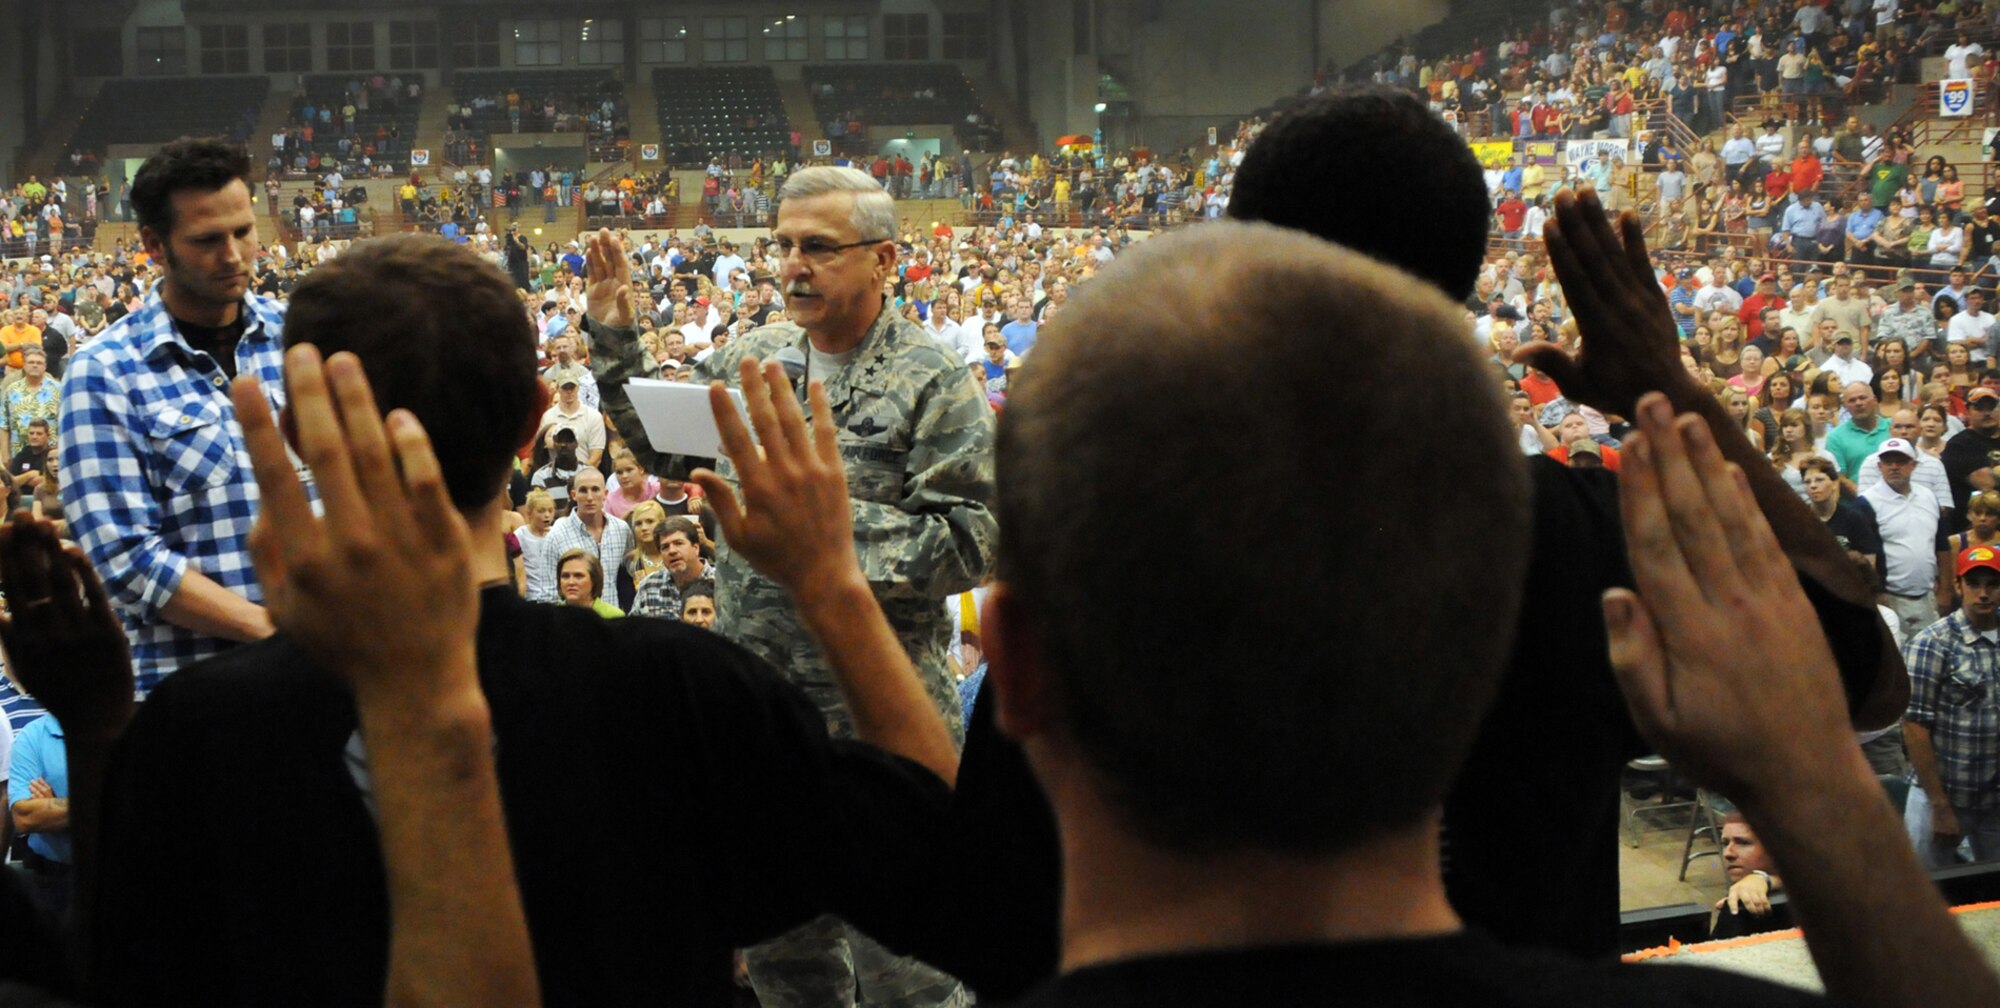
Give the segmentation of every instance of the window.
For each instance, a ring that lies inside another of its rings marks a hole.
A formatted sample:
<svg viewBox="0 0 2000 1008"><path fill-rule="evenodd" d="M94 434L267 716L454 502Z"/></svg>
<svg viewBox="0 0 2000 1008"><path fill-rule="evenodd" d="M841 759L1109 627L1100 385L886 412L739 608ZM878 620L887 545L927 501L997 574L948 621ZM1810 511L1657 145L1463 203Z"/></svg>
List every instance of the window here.
<svg viewBox="0 0 2000 1008"><path fill-rule="evenodd" d="M946 59L984 59L988 58L989 34L988 16L983 13L947 13L943 15L942 34L942 56Z"/></svg>
<svg viewBox="0 0 2000 1008"><path fill-rule="evenodd" d="M808 58L807 47L807 18L799 15L772 15L764 18L762 29L764 60L768 62L785 61L802 61Z"/></svg>
<svg viewBox="0 0 2000 1008"><path fill-rule="evenodd" d="M687 61L687 42L689 30L685 18L644 18L639 20L640 38L638 59L643 63L681 63Z"/></svg>
<svg viewBox="0 0 2000 1008"><path fill-rule="evenodd" d="M372 70L376 67L373 24L369 22L333 22L326 26L327 69L331 71Z"/></svg>
<svg viewBox="0 0 2000 1008"><path fill-rule="evenodd" d="M186 74L187 69L185 29L180 27L162 28L142 28L137 29L137 41L138 75L173 76Z"/></svg>
<svg viewBox="0 0 2000 1008"><path fill-rule="evenodd" d="M562 61L560 21L555 20L515 21L513 31L515 56L514 63L518 66L560 66Z"/></svg>
<svg viewBox="0 0 2000 1008"><path fill-rule="evenodd" d="M892 60L926 60L930 58L929 15L922 13L908 14L883 14L884 59Z"/></svg>
<svg viewBox="0 0 2000 1008"><path fill-rule="evenodd" d="M71 49L73 74L77 76L123 76L125 72L121 32L117 27L78 29Z"/></svg>
<svg viewBox="0 0 2000 1008"><path fill-rule="evenodd" d="M198 29L200 52L200 66L202 74L243 74L249 72L249 31L246 25L205 25Z"/></svg>
<svg viewBox="0 0 2000 1008"><path fill-rule="evenodd" d="M497 21L480 21L468 19L455 19L449 22L448 35L450 42L454 68L500 67L501 61L500 28Z"/></svg>
<svg viewBox="0 0 2000 1008"><path fill-rule="evenodd" d="M703 22L702 61L707 62L743 62L748 60L747 31L747 17L704 17Z"/></svg>
<svg viewBox="0 0 2000 1008"><path fill-rule="evenodd" d="M584 19L579 28L578 64L619 64L624 62L624 48L623 21L618 19Z"/></svg>
<svg viewBox="0 0 2000 1008"><path fill-rule="evenodd" d="M312 68L312 54L310 25L306 23L277 23L262 25L264 72L310 72Z"/></svg>
<svg viewBox="0 0 2000 1008"><path fill-rule="evenodd" d="M868 17L864 15L842 15L823 17L824 58L828 60L864 60L869 58L868 34Z"/></svg>
<svg viewBox="0 0 2000 1008"><path fill-rule="evenodd" d="M439 52L439 32L437 23L428 21L393 21L388 24L389 46L389 67L394 70L435 69L440 65Z"/></svg>

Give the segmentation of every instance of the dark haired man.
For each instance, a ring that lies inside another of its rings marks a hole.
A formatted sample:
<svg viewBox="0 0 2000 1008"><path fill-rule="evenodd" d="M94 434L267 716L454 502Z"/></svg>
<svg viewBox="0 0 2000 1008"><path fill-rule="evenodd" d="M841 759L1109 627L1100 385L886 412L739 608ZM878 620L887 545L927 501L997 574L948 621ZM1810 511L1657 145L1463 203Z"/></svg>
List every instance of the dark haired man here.
<svg viewBox="0 0 2000 1008"><path fill-rule="evenodd" d="M475 552L472 574L480 583L477 654L509 836L547 1005L714 1005L728 1002L730 952L832 909L876 931L951 938L934 920L953 908L928 886L958 855L925 825L938 821L957 762L951 737L880 611L851 604L869 597L848 536L810 536L783 523L783 504L754 498L751 507L776 531L731 537L746 554L760 543L823 593L799 605L840 671L859 744L828 739L821 712L767 664L721 637L662 619L603 620L568 607L527 604L514 594L501 550ZM356 742L354 702L342 684L283 634L169 678L144 706L122 743L105 790L103 881L93 937L106 1005L351 1005L382 1001L388 925L367 752ZM327 372L359 365L375 391L373 404L342 398L342 409L409 409L429 434L447 492L478 542L498 543L511 455L544 408L532 333L506 274L460 245L415 235L359 243L306 279L293 299L284 338L325 349ZM292 346L287 369L318 368L312 348ZM840 468L807 458L823 484L840 485ZM762 441L780 463L786 458L769 433Z"/></svg>
<svg viewBox="0 0 2000 1008"><path fill-rule="evenodd" d="M1606 471L1565 466L1545 456L1529 461L1535 496L1535 551L1528 572L1528 595L1539 603L1522 613L1509 672L1445 810L1452 903L1465 918L1506 941L1555 946L1589 956L1617 952L1618 892L1616 821L1619 776L1626 761L1647 751L1632 727L1608 666L1602 628L1537 617L1542 613L1589 611L1603 590L1626 583L1629 573L1617 526L1616 480ZM1230 216L1297 228L1395 265L1457 300L1472 293L1486 251L1487 206L1481 167L1459 137L1411 94L1377 86L1335 88L1274 122L1250 148L1239 171ZM1673 322L1632 223L1625 226L1623 249L1591 244L1586 256L1571 242L1597 214L1595 197L1562 196L1554 212L1549 249L1587 344L1602 351L1575 358L1548 343L1521 349L1520 358L1557 381L1568 398L1623 417L1646 391L1666 391L1676 409L1702 415L1727 454L1741 465L1821 612L1861 727L1884 727L1900 715L1908 686L1889 638L1875 619L1872 595L1832 540L1709 394L1680 366ZM1373 176L1386 149L1403 153L1423 190L1440 194L1431 225L1419 231L1378 223L1332 195ZM1552 842L1571 871L1560 896L1518 865L1548 858ZM1544 808L1548 829L1519 830L1518 808ZM1326 184L1301 192L1299 177L1321 178Z"/></svg>
<svg viewBox="0 0 2000 1008"><path fill-rule="evenodd" d="M130 190L145 249L165 275L143 305L75 353L64 383L59 434L64 501L71 532L100 574L131 639L137 690L142 697L175 668L269 634L272 629L252 568L247 538L258 501L228 393L228 382L239 374L259 377L274 409L283 405L280 371L283 304L249 291L258 246L257 221L246 180L250 163L240 149L219 140L181 139L168 144L141 165Z"/></svg>

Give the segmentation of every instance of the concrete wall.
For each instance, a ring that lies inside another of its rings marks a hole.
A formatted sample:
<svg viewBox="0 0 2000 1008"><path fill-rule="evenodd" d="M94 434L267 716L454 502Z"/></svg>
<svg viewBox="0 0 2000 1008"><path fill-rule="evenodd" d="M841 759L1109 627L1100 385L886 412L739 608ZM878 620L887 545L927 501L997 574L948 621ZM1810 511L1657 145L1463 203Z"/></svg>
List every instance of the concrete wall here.
<svg viewBox="0 0 2000 1008"><path fill-rule="evenodd" d="M14 178L16 161L31 154L34 141L58 110L61 80L61 30L59 19L47 8L20 8L12 16L0 17L0 186L10 186L21 179Z"/></svg>
<svg viewBox="0 0 2000 1008"><path fill-rule="evenodd" d="M1047 143L1058 135L1103 129L1110 146L1147 145L1163 151L1202 139L1208 126L1221 127L1309 84L1319 66L1344 64L1443 17L1446 0L1263 0L1239 8L1198 0L995 0L996 76L1014 94ZM1117 98L1100 94L1100 73L1109 71L1130 97L1132 115L1121 115ZM1104 116L1094 110L1101 99L1110 107Z"/></svg>

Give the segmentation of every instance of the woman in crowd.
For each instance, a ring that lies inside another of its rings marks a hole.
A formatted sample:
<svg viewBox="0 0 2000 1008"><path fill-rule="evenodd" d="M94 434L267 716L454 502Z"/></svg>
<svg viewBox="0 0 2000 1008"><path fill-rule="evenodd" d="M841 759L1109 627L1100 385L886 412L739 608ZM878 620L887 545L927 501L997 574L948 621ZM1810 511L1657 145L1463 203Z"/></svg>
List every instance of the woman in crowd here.
<svg viewBox="0 0 2000 1008"><path fill-rule="evenodd" d="M1977 546L2000 547L2000 491L1987 490L1971 493L1967 505L1967 530L1947 537L1948 550L1940 552L1947 563L1964 550Z"/></svg>
<svg viewBox="0 0 2000 1008"><path fill-rule="evenodd" d="M1967 218L1963 211L1964 193L1964 185L1961 181L1956 166L1947 164L1943 168L1940 181L1936 188L1934 199L1939 219L1957 225L1962 225Z"/></svg>
<svg viewBox="0 0 2000 1008"><path fill-rule="evenodd" d="M1756 414L1766 431L1776 430L1778 426L1778 415L1795 406L1797 383L1796 375L1791 372L1781 371L1768 375L1761 390L1753 397L1757 405Z"/></svg>
<svg viewBox="0 0 2000 1008"><path fill-rule="evenodd" d="M1889 416L1900 410L1910 408L1912 404L1905 397L1905 377L1903 372L1896 370L1876 371L1871 378L1869 384L1878 401L1878 409L1882 415Z"/></svg>
<svg viewBox="0 0 2000 1008"><path fill-rule="evenodd" d="M1766 359L1764 369L1769 373L1786 372L1794 374L1803 373L1812 363L1809 356L1803 351L1798 329L1786 326L1780 329L1777 339L1777 345ZM1794 398L1798 390L1794 389Z"/></svg>
<svg viewBox="0 0 2000 1008"><path fill-rule="evenodd" d="M1807 459L1818 458L1834 461L1834 457L1825 449L1814 444L1809 416L1804 409L1785 409L1780 413L1777 425L1780 436L1773 440L1770 450L1772 463L1786 483L1805 500L1809 501L1800 467Z"/></svg>
<svg viewBox="0 0 2000 1008"><path fill-rule="evenodd" d="M1910 235L1916 223L1901 212L1900 201L1892 199L1889 209L1870 238L1871 251L1879 265L1895 269L1910 265Z"/></svg>
<svg viewBox="0 0 2000 1008"><path fill-rule="evenodd" d="M1934 212L1928 207L1919 207L1914 224L1910 228L1906 244L1908 260L1912 265L1927 264L1931 261L1932 251L1932 236L1937 229Z"/></svg>
<svg viewBox="0 0 2000 1008"><path fill-rule="evenodd" d="M1740 176L1735 181L1736 187L1745 191L1746 223L1748 232L1756 241L1756 245L1761 248L1771 237L1773 229L1773 202L1761 186Z"/></svg>
<svg viewBox="0 0 2000 1008"><path fill-rule="evenodd" d="M605 618L622 617L623 611L601 598L603 583L603 572L598 560L588 549L579 548L568 551L557 562L557 590L563 604L590 609Z"/></svg>
<svg viewBox="0 0 2000 1008"><path fill-rule="evenodd" d="M1902 379L1903 398L1915 401L1920 388L1917 372L1910 361L1907 347L1898 338L1878 341L1876 352L1869 362L1874 373L1878 376L1885 372L1892 371L1899 373Z"/></svg>
<svg viewBox="0 0 2000 1008"><path fill-rule="evenodd" d="M1808 418L1813 445L1823 446L1828 434L1838 421L1841 408L1839 394L1822 388L1808 393L1805 408Z"/></svg>
<svg viewBox="0 0 2000 1008"><path fill-rule="evenodd" d="M1919 409L1919 436L1915 443L1917 448L1935 458L1940 458L1948 437L1949 424L1952 418L1947 407L1936 403L1927 403Z"/></svg>
<svg viewBox="0 0 2000 1008"><path fill-rule="evenodd" d="M1950 386L1955 390L1964 390L1976 383L1977 375L1971 363L1969 350L1963 342L1947 344L1945 355L1945 362Z"/></svg>
<svg viewBox="0 0 2000 1008"><path fill-rule="evenodd" d="M1872 582L1877 575L1874 556L1879 550L1879 537L1875 521L1842 498L1842 477L1837 463L1825 458L1815 457L1804 461L1800 466L1808 504L1837 540L1843 544L1851 560L1869 571Z"/></svg>
<svg viewBox="0 0 2000 1008"><path fill-rule="evenodd" d="M668 561L660 546L658 531L667 516L662 505L649 498L630 508L626 519L632 530L633 547L620 565L615 590L621 608L629 611L638 586L647 578L665 572Z"/></svg>
<svg viewBox="0 0 2000 1008"><path fill-rule="evenodd" d="M1937 205L1936 195L1938 187L1943 180L1943 171L1946 166L1945 159L1940 155L1932 155L1926 162L1921 174L1916 178L1920 205L1935 209Z"/></svg>
<svg viewBox="0 0 2000 1008"><path fill-rule="evenodd" d="M1739 350L1737 373L1728 380L1729 387L1753 400L1758 397L1767 379L1764 367L1765 358L1762 349L1754 343Z"/></svg>
<svg viewBox="0 0 2000 1008"><path fill-rule="evenodd" d="M1948 270L1957 266L1964 253L1964 232L1947 211L1926 209L1925 213L1934 219L1935 225L1928 238L1929 264L1933 270Z"/></svg>
<svg viewBox="0 0 2000 1008"><path fill-rule="evenodd" d="M1732 810L1724 817L1719 829L1718 840L1729 886L1727 893L1715 903L1710 923L1710 939L1720 940L1777 930L1790 926L1791 920L1787 910L1774 907L1769 897L1782 889L1782 881L1776 873L1777 867L1740 813Z"/></svg>
<svg viewBox="0 0 2000 1008"><path fill-rule="evenodd" d="M717 613L713 591L705 582L697 581L683 591L681 621L703 629L712 629Z"/></svg>
<svg viewBox="0 0 2000 1008"><path fill-rule="evenodd" d="M1722 200L1720 212L1722 233L1729 236L1741 235L1747 232L1747 219L1748 199L1744 188L1740 182L1731 185Z"/></svg>
<svg viewBox="0 0 2000 1008"><path fill-rule="evenodd" d="M628 520L628 515L639 505L656 497L661 489L660 481L643 471L629 447L620 445L609 452L613 470L614 484L607 494L604 507L607 513L622 520Z"/></svg>
<svg viewBox="0 0 2000 1008"><path fill-rule="evenodd" d="M1720 399L1734 422L1741 427L1752 444L1760 450L1768 442L1761 424L1756 421L1751 409L1751 400L1744 392L1732 385L1724 388L1720 395Z"/></svg>
<svg viewBox="0 0 2000 1008"><path fill-rule="evenodd" d="M552 496L540 488L527 492L522 510L525 523L513 532L520 549L524 574L519 580L519 589L523 597L531 597L543 587L540 574L548 533L556 518L556 507Z"/></svg>

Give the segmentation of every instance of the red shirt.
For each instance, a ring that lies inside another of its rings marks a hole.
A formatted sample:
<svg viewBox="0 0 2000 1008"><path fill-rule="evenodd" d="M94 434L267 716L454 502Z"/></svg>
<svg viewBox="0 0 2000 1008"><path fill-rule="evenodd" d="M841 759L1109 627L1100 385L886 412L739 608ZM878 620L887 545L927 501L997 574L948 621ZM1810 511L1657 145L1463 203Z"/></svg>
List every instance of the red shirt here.
<svg viewBox="0 0 2000 1008"><path fill-rule="evenodd" d="M1768 196L1772 201L1779 200L1790 192L1792 183L1791 175L1789 171L1782 167L1774 167L1765 177L1764 185Z"/></svg>
<svg viewBox="0 0 2000 1008"><path fill-rule="evenodd" d="M1517 198L1510 198L1500 203L1497 210L1501 220L1503 231L1516 232L1521 231L1527 209L1526 203Z"/></svg>
<svg viewBox="0 0 2000 1008"><path fill-rule="evenodd" d="M1748 339L1756 339L1763 336L1761 315L1765 309L1785 309L1787 302L1783 296L1774 295L1767 299L1762 293L1754 293L1746 299L1738 313L1739 320L1744 323Z"/></svg>
<svg viewBox="0 0 2000 1008"><path fill-rule="evenodd" d="M1537 408L1561 396L1561 392L1555 381L1544 373L1531 371L1519 381L1520 390L1528 394L1531 404Z"/></svg>
<svg viewBox="0 0 2000 1008"><path fill-rule="evenodd" d="M1816 190L1824 174L1823 166L1817 157L1808 155L1796 158L1792 164L1791 177L1792 188L1802 192Z"/></svg>

